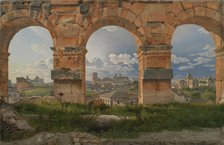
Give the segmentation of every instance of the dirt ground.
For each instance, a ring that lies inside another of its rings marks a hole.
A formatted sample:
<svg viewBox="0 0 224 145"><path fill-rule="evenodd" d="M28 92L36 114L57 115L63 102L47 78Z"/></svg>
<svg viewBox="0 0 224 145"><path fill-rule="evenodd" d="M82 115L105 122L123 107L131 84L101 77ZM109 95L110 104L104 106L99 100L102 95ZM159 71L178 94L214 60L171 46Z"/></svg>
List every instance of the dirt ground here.
<svg viewBox="0 0 224 145"><path fill-rule="evenodd" d="M203 129L199 131L192 131L188 130L178 131L166 131L151 133L144 133L137 138L127 139L99 139L99 142L97 142L93 144L89 144L80 138L79 139L69 138L62 137L68 135L69 133L63 135L63 136L56 134L52 133L40 133L30 138L22 140L9 142L0 142L0 145L54 145L98 145L96 144L103 145L156 145L224 145L224 126L223 128L211 129ZM76 144L75 140L79 140L81 142L77 143ZM64 143L67 142L66 144Z"/></svg>

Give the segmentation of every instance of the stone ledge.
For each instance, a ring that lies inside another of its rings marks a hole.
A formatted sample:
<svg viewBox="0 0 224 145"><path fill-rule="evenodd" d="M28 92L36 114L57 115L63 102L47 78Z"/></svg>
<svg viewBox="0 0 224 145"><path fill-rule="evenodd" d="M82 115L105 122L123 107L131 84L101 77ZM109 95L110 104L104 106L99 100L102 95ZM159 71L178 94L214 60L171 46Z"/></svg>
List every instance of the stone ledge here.
<svg viewBox="0 0 224 145"><path fill-rule="evenodd" d="M143 74L144 78L142 79L147 80L165 80L172 79L173 77L173 71L172 69L158 68L149 68L144 70L144 76Z"/></svg>
<svg viewBox="0 0 224 145"><path fill-rule="evenodd" d="M65 47L64 52L66 53L73 52L77 52L75 53L79 52L82 53L86 53L87 51L85 47Z"/></svg>
<svg viewBox="0 0 224 145"><path fill-rule="evenodd" d="M138 52L142 52L141 51L144 53L154 50L171 50L172 48L172 46L170 45L151 45L147 46L142 46L138 48Z"/></svg>
<svg viewBox="0 0 224 145"><path fill-rule="evenodd" d="M215 50L216 54L223 53L224 51L224 47L222 48L220 48Z"/></svg>
<svg viewBox="0 0 224 145"><path fill-rule="evenodd" d="M52 70L51 73L51 78L54 80L81 80L81 71L74 71L63 69L59 69L61 70Z"/></svg>

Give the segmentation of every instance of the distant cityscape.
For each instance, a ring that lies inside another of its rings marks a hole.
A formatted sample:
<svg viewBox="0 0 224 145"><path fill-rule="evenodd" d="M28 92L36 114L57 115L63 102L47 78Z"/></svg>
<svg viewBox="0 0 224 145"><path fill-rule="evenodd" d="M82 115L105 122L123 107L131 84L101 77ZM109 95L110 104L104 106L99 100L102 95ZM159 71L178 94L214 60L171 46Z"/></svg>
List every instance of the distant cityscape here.
<svg viewBox="0 0 224 145"><path fill-rule="evenodd" d="M87 83L87 97L89 100L89 101L97 99L97 98L103 101L103 103L109 105L109 106L118 105L133 104L137 104L138 100L138 79L133 77L131 81L128 76L122 76L122 74L115 74L112 78L110 77L99 78L97 71L92 74L92 82Z"/></svg>
<svg viewBox="0 0 224 145"><path fill-rule="evenodd" d="M96 71L92 75L92 81L86 81L86 94L87 102L91 103L91 102L96 100L101 101L106 104L110 106L117 105L138 104L138 78L129 78L128 76L124 76L120 73L121 74L116 74L112 77L100 77ZM16 84L13 84L9 79L9 96L12 98L23 97L33 95L26 92L32 91L37 93L37 95L41 94L46 95L53 95L52 88L53 84L45 83L43 78L41 78L38 76L32 79L28 77L16 77ZM191 89L200 88L215 88L215 79L210 76L205 76L202 78L194 78L192 74L188 73L185 78L178 80L172 82L172 94L173 100L180 102L190 102L190 97L184 94L181 89L187 88ZM40 91L48 92L44 94Z"/></svg>
<svg viewBox="0 0 224 145"><path fill-rule="evenodd" d="M134 78L131 80L128 78L130 77L122 76L121 73L119 75L115 74L112 78L108 77L101 78L99 77L97 72L94 72L93 74L92 81L92 85L95 87L104 87L108 86L111 87L122 86L126 85L125 86L133 82L134 81L138 81L138 78Z"/></svg>
<svg viewBox="0 0 224 145"><path fill-rule="evenodd" d="M184 79L179 80L172 82L172 89L178 89L187 88L191 88L189 89L204 87L215 88L215 84L216 80L210 76L205 76L202 78L195 78L191 75L193 74L188 73Z"/></svg>

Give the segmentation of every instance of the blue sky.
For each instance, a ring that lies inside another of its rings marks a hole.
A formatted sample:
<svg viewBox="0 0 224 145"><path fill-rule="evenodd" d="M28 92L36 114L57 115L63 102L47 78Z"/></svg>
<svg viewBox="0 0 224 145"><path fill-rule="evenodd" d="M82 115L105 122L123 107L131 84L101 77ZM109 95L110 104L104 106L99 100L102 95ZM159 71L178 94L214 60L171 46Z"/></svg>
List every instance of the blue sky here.
<svg viewBox="0 0 224 145"><path fill-rule="evenodd" d="M11 79L14 83L16 79L16 77L23 76L29 76L33 78L38 75L39 76L45 79L46 83L51 81L50 76L50 71L53 67L52 58L53 53L50 49L53 45L52 39L50 33L46 29L39 27L29 27L19 31L13 38L10 43L9 48L9 54L10 52L9 61L9 79Z"/></svg>
<svg viewBox="0 0 224 145"><path fill-rule="evenodd" d="M87 50L88 50L86 63L87 69L87 79L90 80L93 72L98 71L101 77L110 77L117 73L121 73L126 76L134 77L138 77L138 63L136 51L137 48L135 38L126 30L122 28L114 26L109 26L100 29L93 33L87 44ZM43 28L34 26L23 29L16 34L12 40L9 47L9 51L11 54L9 58L9 77L14 83L17 76L29 76L32 78L38 75L39 76L45 79L45 82L50 82L50 71L53 67L52 58L53 53L50 49L53 45L51 36L47 30ZM208 32L200 26L194 25L183 25L178 27L173 36L172 43L173 47L172 52L172 64L174 71L174 79L178 79L184 77L188 73L192 73L193 76L202 77L206 75L210 75L215 76L215 65L214 44L212 39Z"/></svg>
<svg viewBox="0 0 224 145"><path fill-rule="evenodd" d="M185 73L191 73L196 77L202 77L208 75L215 77L215 66L216 62L215 57L215 48L213 40L209 33L203 28L199 26L195 25L183 25L179 27L178 27L173 36L172 43L173 47L172 52L172 64L174 72L174 79L178 79L181 78L187 74Z"/></svg>

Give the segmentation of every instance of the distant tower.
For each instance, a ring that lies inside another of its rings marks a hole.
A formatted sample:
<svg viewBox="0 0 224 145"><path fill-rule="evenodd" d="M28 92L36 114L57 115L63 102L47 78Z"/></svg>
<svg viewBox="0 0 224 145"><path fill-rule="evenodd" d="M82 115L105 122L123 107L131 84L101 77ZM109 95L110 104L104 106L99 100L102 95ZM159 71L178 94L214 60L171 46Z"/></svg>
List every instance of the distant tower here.
<svg viewBox="0 0 224 145"><path fill-rule="evenodd" d="M96 85L97 83L98 73L96 72L93 73L93 78L92 79L93 85Z"/></svg>
<svg viewBox="0 0 224 145"><path fill-rule="evenodd" d="M208 76L207 80L208 84L208 87L212 88L214 85L214 84L213 80L211 76Z"/></svg>
<svg viewBox="0 0 224 145"><path fill-rule="evenodd" d="M117 74L115 74L113 78L116 79L117 78Z"/></svg>
<svg viewBox="0 0 224 145"><path fill-rule="evenodd" d="M186 76L187 79L192 79L192 76L189 72Z"/></svg>
<svg viewBox="0 0 224 145"><path fill-rule="evenodd" d="M188 73L186 77L187 87L190 88L194 88L193 79L192 75L189 73Z"/></svg>

